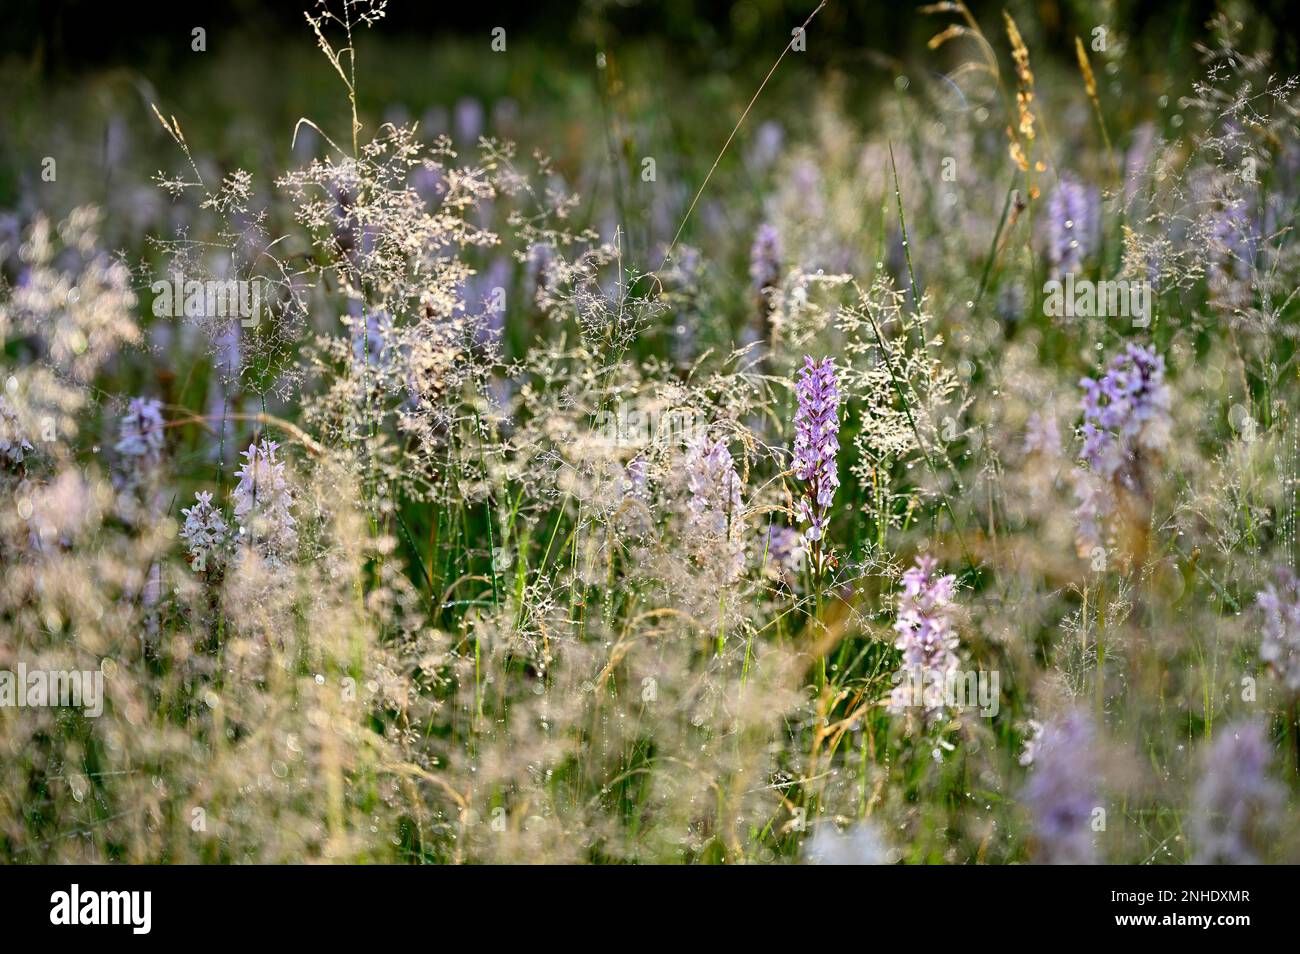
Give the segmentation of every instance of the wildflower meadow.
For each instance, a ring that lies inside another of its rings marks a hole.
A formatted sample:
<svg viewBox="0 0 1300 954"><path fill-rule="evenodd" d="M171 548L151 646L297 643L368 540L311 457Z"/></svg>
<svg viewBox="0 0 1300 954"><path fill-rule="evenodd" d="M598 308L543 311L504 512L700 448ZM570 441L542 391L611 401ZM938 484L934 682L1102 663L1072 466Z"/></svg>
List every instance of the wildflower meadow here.
<svg viewBox="0 0 1300 954"><path fill-rule="evenodd" d="M1278 6L1222 1L1131 6L1102 0L922 5L883 12L854 2L578 3L549 25L503 6L436 28L404 0L307 0L268 27L200 6L153 28L150 51L82 62L67 35L14 18L0 66L0 855L5 864L1263 864L1300 862L1300 590L1296 518L1300 445L1300 93L1294 35Z"/></svg>

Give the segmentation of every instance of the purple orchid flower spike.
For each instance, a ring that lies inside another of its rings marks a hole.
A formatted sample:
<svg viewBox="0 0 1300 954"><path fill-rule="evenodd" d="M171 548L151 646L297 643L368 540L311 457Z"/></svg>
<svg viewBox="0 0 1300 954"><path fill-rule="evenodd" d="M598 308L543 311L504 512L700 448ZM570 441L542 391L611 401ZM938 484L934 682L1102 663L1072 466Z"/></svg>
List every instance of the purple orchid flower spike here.
<svg viewBox="0 0 1300 954"><path fill-rule="evenodd" d="M796 475L804 484L804 494L797 506L799 519L809 525L804 532L812 555L814 572L821 574L824 543L832 502L839 483L837 466L840 394L833 362L829 357L819 362L807 356L796 386L798 405L795 419L794 466Z"/></svg>

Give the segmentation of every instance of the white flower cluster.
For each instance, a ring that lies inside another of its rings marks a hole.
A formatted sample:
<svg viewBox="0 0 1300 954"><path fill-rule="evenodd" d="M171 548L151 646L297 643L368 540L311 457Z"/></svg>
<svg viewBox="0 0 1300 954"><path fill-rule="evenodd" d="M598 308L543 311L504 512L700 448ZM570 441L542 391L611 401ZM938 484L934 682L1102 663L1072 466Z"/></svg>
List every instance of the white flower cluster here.
<svg viewBox="0 0 1300 954"><path fill-rule="evenodd" d="M220 510L213 506L211 492L199 491L193 506L182 510L186 520L179 534L188 546L192 567L196 572L213 570L225 560L229 548L234 547L234 557L238 563L250 549L270 566L282 566L294 557L298 542L295 519L291 512L295 499L284 469L284 462L278 458L279 443L264 438L241 453L245 460L235 475L239 480L232 493L235 532L233 536Z"/></svg>
<svg viewBox="0 0 1300 954"><path fill-rule="evenodd" d="M16 467L24 462L26 453L35 449L26 438L16 413L4 397L0 396L0 464Z"/></svg>
<svg viewBox="0 0 1300 954"><path fill-rule="evenodd" d="M137 397L130 400L127 412L121 419L119 440L114 449L125 457L125 464L131 477L141 479L156 470L161 461L164 441L164 423L161 412L161 402L156 399Z"/></svg>
<svg viewBox="0 0 1300 954"><path fill-rule="evenodd" d="M721 546L723 553L709 552L709 562L721 567L726 582L734 582L744 570L743 510L740 481L732 456L724 443L701 436L688 445L685 464L688 478L690 522L706 550Z"/></svg>
<svg viewBox="0 0 1300 954"><path fill-rule="evenodd" d="M279 566L294 555L297 547L296 521L290 512L294 501L282 460L277 459L278 443L264 438L261 442L252 444L241 454L246 458L243 466L235 474L240 479L233 493L235 518L241 543L253 549L269 564Z"/></svg>
<svg viewBox="0 0 1300 954"><path fill-rule="evenodd" d="M228 528L219 510L212 506L212 493L201 491L196 494L196 501L193 506L182 510L186 518L180 533L181 538L186 542L191 559L191 566L196 572L215 568L220 561L227 541Z"/></svg>

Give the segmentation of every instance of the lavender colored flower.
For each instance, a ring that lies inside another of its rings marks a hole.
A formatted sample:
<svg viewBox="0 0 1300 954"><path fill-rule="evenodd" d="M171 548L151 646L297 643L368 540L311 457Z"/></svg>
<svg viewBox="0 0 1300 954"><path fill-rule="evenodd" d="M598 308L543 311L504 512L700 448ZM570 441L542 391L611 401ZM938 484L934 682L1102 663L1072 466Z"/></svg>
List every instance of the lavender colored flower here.
<svg viewBox="0 0 1300 954"><path fill-rule="evenodd" d="M156 399L136 397L130 400L127 412L120 420L120 438L114 448L124 456L131 478L142 478L156 469L161 461L161 456L164 440L164 423L161 413L161 402Z"/></svg>
<svg viewBox="0 0 1300 954"><path fill-rule="evenodd" d="M27 453L35 449L26 437L15 411L4 397L0 395L0 465L16 469L24 463Z"/></svg>
<svg viewBox="0 0 1300 954"><path fill-rule="evenodd" d="M463 143L472 145L477 143L479 137L483 135L485 120L485 111L483 106L478 100L471 97L464 97L455 104L454 113L454 121L457 138Z"/></svg>
<svg viewBox="0 0 1300 954"><path fill-rule="evenodd" d="M1231 261L1241 262L1254 256L1251 223L1245 202L1238 199L1224 201L1222 206L1212 213L1209 231L1209 242L1212 261L1222 266L1230 266Z"/></svg>
<svg viewBox="0 0 1300 954"><path fill-rule="evenodd" d="M1033 819L1036 861L1047 864L1093 864L1098 860L1092 838L1091 818L1100 801L1097 781L1098 767L1094 744L1094 727L1085 715L1075 712L1063 718L1045 723L1034 741L1032 752L1033 770L1023 791L1022 798Z"/></svg>
<svg viewBox="0 0 1300 954"><path fill-rule="evenodd" d="M481 344L498 341L505 330L505 290L510 286L511 274L510 260L504 256L496 256L486 270L470 278L466 284L463 312L478 319L475 324L475 339Z"/></svg>
<svg viewBox="0 0 1300 954"><path fill-rule="evenodd" d="M1165 363L1153 348L1130 344L1122 354L1115 356L1100 379L1083 378L1079 383L1084 392L1081 402L1083 413L1081 467L1076 473L1076 495L1080 501L1075 513L1079 522L1079 545L1081 553L1102 542L1106 520L1115 508L1115 494L1120 488L1135 494L1144 493L1149 459L1169 444L1171 394L1164 380Z"/></svg>
<svg viewBox="0 0 1300 954"><path fill-rule="evenodd" d="M920 704L927 722L936 721L946 713L943 696L924 691L918 700L916 689L945 684L949 674L957 669L959 662L956 652L959 642L954 623L956 576L936 574L937 561L932 557L919 555L914 566L904 572L894 628L898 635L895 646L903 652L900 675L904 677L892 690L888 710L894 715Z"/></svg>
<svg viewBox="0 0 1300 954"><path fill-rule="evenodd" d="M662 256L667 255L667 268L661 273L663 281L675 291L690 295L698 294L700 282L704 273L705 263L700 249L683 243L676 246L670 255L666 246L662 247L658 254Z"/></svg>
<svg viewBox="0 0 1300 954"><path fill-rule="evenodd" d="M1061 456L1061 441L1059 429L1055 416L1049 413L1032 412L1027 422L1022 451L1026 454L1039 454L1053 460Z"/></svg>
<svg viewBox="0 0 1300 954"><path fill-rule="evenodd" d="M1085 378L1079 382L1084 394L1081 405L1084 415L1083 435L1085 439L1082 457L1092 470L1109 479L1117 477L1142 451L1163 451L1169 440L1170 393L1164 380L1165 366L1163 358L1152 348L1129 344L1124 352L1113 359L1100 380Z"/></svg>
<svg viewBox="0 0 1300 954"><path fill-rule="evenodd" d="M1131 144L1125 155L1124 196L1126 205L1132 202L1143 186L1143 179L1149 172L1158 144L1154 125L1150 123L1142 123L1134 132Z"/></svg>
<svg viewBox="0 0 1300 954"><path fill-rule="evenodd" d="M778 286L780 277L780 260L781 254L779 234L775 226L764 222L758 227L751 249L751 258L749 271L754 291L761 294L765 289Z"/></svg>
<svg viewBox="0 0 1300 954"><path fill-rule="evenodd" d="M1259 655L1275 673L1292 696L1300 696L1300 580L1294 572L1284 567L1279 570L1277 583L1266 586L1257 599L1264 616L1263 634Z"/></svg>
<svg viewBox="0 0 1300 954"><path fill-rule="evenodd" d="M1164 246L1158 243L1152 243L1141 256L1137 263L1137 274L1145 276L1145 280L1149 282L1152 287L1152 293L1158 295L1162 289L1165 276L1166 260L1166 250Z"/></svg>
<svg viewBox="0 0 1300 954"><path fill-rule="evenodd" d="M1091 254L1094 223L1093 199L1088 190L1072 176L1063 175L1048 204L1048 257L1054 274L1058 276L1080 271L1086 258Z"/></svg>
<svg viewBox="0 0 1300 954"><path fill-rule="evenodd" d="M448 189L448 182L443 172L428 165L418 165L412 169L409 179L410 186L417 194L424 203L431 205L436 205Z"/></svg>
<svg viewBox="0 0 1300 954"><path fill-rule="evenodd" d="M674 304L673 312L677 321L671 328L670 351L673 361L682 367L689 366L698 352L697 329L702 320L699 311L699 300L703 270L703 260L699 250L691 246L681 245L669 259L669 266L660 275L669 290L670 299Z"/></svg>
<svg viewBox="0 0 1300 954"><path fill-rule="evenodd" d="M891 864L894 859L885 839L878 826L868 820L862 820L840 833L831 823L820 824L806 845L805 854L807 863L819 865L876 865Z"/></svg>
<svg viewBox="0 0 1300 954"><path fill-rule="evenodd" d="M1016 282L1008 282L1000 287L995 302L995 311L1000 320L1009 325L1014 325L1024 320L1027 310L1025 290L1023 284Z"/></svg>
<svg viewBox="0 0 1300 954"><path fill-rule="evenodd" d="M772 525L757 535L754 545L753 557L761 573L767 578L778 581L791 590L798 589L799 575L808 553L805 539L797 530L789 527Z"/></svg>
<svg viewBox="0 0 1300 954"><path fill-rule="evenodd" d="M763 173L774 164L779 157L784 144L785 135L783 126L775 120L764 121L757 129L752 145L747 154L747 162L756 173Z"/></svg>
<svg viewBox="0 0 1300 954"><path fill-rule="evenodd" d="M242 373L244 366L241 336L241 325L237 322L229 322L226 326L213 340L213 355L216 367L223 372L223 377L234 380Z"/></svg>
<svg viewBox="0 0 1300 954"><path fill-rule="evenodd" d="M312 126L303 123L295 132L291 149L293 162L298 165L306 165L318 155L323 139Z"/></svg>
<svg viewBox="0 0 1300 954"><path fill-rule="evenodd" d="M194 505L181 511L186 518L179 535L187 545L192 568L196 571L214 569L218 563L227 539L228 529L220 511L212 506L212 496L211 492L199 491Z"/></svg>
<svg viewBox="0 0 1300 954"><path fill-rule="evenodd" d="M1196 863L1215 864L1255 864L1275 827L1285 800L1285 788L1269 774L1273 754L1263 726L1255 722L1243 722L1225 727L1214 738L1205 756L1202 776L1195 790L1192 832Z"/></svg>
<svg viewBox="0 0 1300 954"><path fill-rule="evenodd" d="M802 202L802 214L806 219L819 220L825 216L825 204L822 197L823 185L822 171L816 162L806 158L802 158L790 165L789 180L794 194L799 196Z"/></svg>
<svg viewBox="0 0 1300 954"><path fill-rule="evenodd" d="M431 141L437 137L448 133L450 120L449 110L445 106L437 105L432 105L424 111L421 117L419 126L422 137L427 141Z"/></svg>
<svg viewBox="0 0 1300 954"><path fill-rule="evenodd" d="M390 349L390 338L392 334L393 324L390 314L381 311L367 315L364 322L364 329L356 317L350 318L347 323L351 329L352 357L353 372L357 377L373 376L377 371L386 367L391 360Z"/></svg>
<svg viewBox="0 0 1300 954"><path fill-rule="evenodd" d="M806 551L802 535L792 528L774 525L769 527L760 539L758 553L764 562L764 566L783 576L798 572Z"/></svg>
<svg viewBox="0 0 1300 954"><path fill-rule="evenodd" d="M797 505L798 519L809 524L804 536L810 541L818 561L829 518L830 507L839 483L837 468L840 393L838 389L835 370L831 357L817 362L807 355L796 386L798 406L795 418L794 467L796 475L805 484L804 495Z"/></svg>
<svg viewBox="0 0 1300 954"><path fill-rule="evenodd" d="M1256 241L1253 224L1245 203L1240 200L1230 200L1212 214L1207 237L1209 254L1208 269L1208 282L1210 299L1217 307L1230 311L1248 307L1254 293L1251 280L1256 252Z"/></svg>
<svg viewBox="0 0 1300 954"><path fill-rule="evenodd" d="M625 498L647 499L649 494L648 480L649 464L645 457L637 456L627 464L625 469L622 490Z"/></svg>
<svg viewBox="0 0 1300 954"><path fill-rule="evenodd" d="M518 102L512 98L506 97L493 102L491 109L491 122L494 128L503 129L508 135L512 127L518 122L520 114L520 107Z"/></svg>
<svg viewBox="0 0 1300 954"><path fill-rule="evenodd" d="M280 565L293 556L297 546L296 522L291 512L294 501L282 460L277 459L278 443L264 438L260 443L253 443L241 454L246 460L235 475L240 480L233 492L235 518L241 540L272 565Z"/></svg>
<svg viewBox="0 0 1300 954"><path fill-rule="evenodd" d="M549 281L551 271L558 258L552 245L541 243L534 243L527 249L524 265L525 286L534 299L545 289Z"/></svg>
<svg viewBox="0 0 1300 954"><path fill-rule="evenodd" d="M687 446L686 467L688 478L690 522L693 529L702 535L707 546L722 544L725 550L724 575L729 582L740 576L744 565L741 483L731 454L724 443L700 435Z"/></svg>
<svg viewBox="0 0 1300 954"><path fill-rule="evenodd" d="M1074 493L1076 500L1075 515L1077 524L1076 552L1085 558L1097 548L1104 548L1109 520L1115 509L1115 501L1111 488L1095 475L1083 469L1076 469L1074 476Z"/></svg>

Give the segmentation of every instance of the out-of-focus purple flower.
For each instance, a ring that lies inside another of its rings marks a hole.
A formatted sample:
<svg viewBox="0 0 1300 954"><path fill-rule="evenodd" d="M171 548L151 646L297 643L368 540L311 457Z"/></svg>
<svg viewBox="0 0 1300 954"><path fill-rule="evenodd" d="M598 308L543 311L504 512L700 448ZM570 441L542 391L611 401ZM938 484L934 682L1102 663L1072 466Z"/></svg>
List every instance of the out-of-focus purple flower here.
<svg viewBox="0 0 1300 954"><path fill-rule="evenodd" d="M793 453L795 474L804 484L804 494L797 506L798 519L809 524L804 536L813 544L814 551L819 554L829 519L830 508L839 483L837 465L840 397L833 360L829 357L817 362L807 355L796 385L798 404L795 419L796 433Z"/></svg>
<svg viewBox="0 0 1300 954"><path fill-rule="evenodd" d="M1249 215L1244 200L1226 200L1221 207L1213 213L1209 231L1211 260L1222 267L1232 267L1231 263L1243 261L1253 256L1253 239Z"/></svg>
<svg viewBox="0 0 1300 954"><path fill-rule="evenodd" d="M758 227L751 249L751 258L749 271L754 291L761 294L765 289L778 286L780 277L780 261L781 253L779 232L771 223L763 223Z"/></svg>
<svg viewBox="0 0 1300 954"><path fill-rule="evenodd" d="M299 165L307 165L318 154L322 141L320 134L311 126L307 124L301 124L295 130L291 149L293 161Z"/></svg>
<svg viewBox="0 0 1300 954"><path fill-rule="evenodd" d="M409 108L403 103L398 102L390 104L385 108L382 117L383 124L390 124L397 127L404 127L410 125L411 121L411 116Z"/></svg>
<svg viewBox="0 0 1300 954"><path fill-rule="evenodd" d="M1095 217L1092 197L1088 189L1070 175L1063 175L1048 202L1048 258L1054 274L1058 276L1080 271L1086 259L1092 252Z"/></svg>
<svg viewBox="0 0 1300 954"><path fill-rule="evenodd" d="M510 284L511 270L509 259L504 256L496 256L487 269L472 276L466 283L464 291L464 313L476 318L475 330L476 340L481 344L498 340L505 328L506 291Z"/></svg>
<svg viewBox="0 0 1300 954"><path fill-rule="evenodd" d="M228 536L228 529L220 511L212 506L212 493L199 490L193 507L181 509L185 520L179 535L186 543L191 560L191 567L196 571L212 570L217 567Z"/></svg>
<svg viewBox="0 0 1300 954"><path fill-rule="evenodd" d="M0 395L0 465L15 469L24 463L26 453L34 450L22 428L15 411L4 397Z"/></svg>
<svg viewBox="0 0 1300 954"><path fill-rule="evenodd" d="M743 571L744 549L741 533L742 521L741 483L731 454L724 443L701 434L687 445L686 466L690 494L689 507L692 528L702 534L707 545L721 544L725 550L724 577L732 581Z"/></svg>
<svg viewBox="0 0 1300 954"><path fill-rule="evenodd" d="M353 372L358 376L373 375L377 369L385 368L390 361L389 342L393 325L391 316L384 312L377 312L366 315L363 328L359 319L351 318L347 322L351 330Z"/></svg>
<svg viewBox="0 0 1300 954"><path fill-rule="evenodd" d="M1258 233L1263 236L1275 235L1291 221L1291 210L1298 200L1297 186L1300 181L1300 144L1289 141L1283 144L1279 152L1275 155L1272 179L1274 186L1262 196L1261 225Z"/></svg>
<svg viewBox="0 0 1300 954"><path fill-rule="evenodd" d="M411 187L425 203L431 206L437 206L448 189L447 180L443 172L430 166L421 164L412 169L409 180Z"/></svg>
<svg viewBox="0 0 1300 954"><path fill-rule="evenodd" d="M800 197L802 203L801 212L807 219L820 220L825 216L825 205L823 199L823 172L816 162L806 158L802 158L792 164L789 174L794 193Z"/></svg>
<svg viewBox="0 0 1300 954"><path fill-rule="evenodd" d="M454 112L454 124L458 140L464 144L475 145L484 131L485 113L483 106L478 100L471 97L461 98L455 105Z"/></svg>
<svg viewBox="0 0 1300 954"><path fill-rule="evenodd" d="M829 822L821 823L808 841L805 851L807 864L819 865L880 865L893 863L892 853L880 829L869 820L862 820L841 833Z"/></svg>
<svg viewBox="0 0 1300 954"><path fill-rule="evenodd" d="M161 403L158 399L137 397L129 401L127 413L120 420L120 437L114 448L126 458L126 467L132 477L144 477L156 470L160 462L164 440L164 423L161 412Z"/></svg>
<svg viewBox="0 0 1300 954"><path fill-rule="evenodd" d="M12 252L18 247L21 242L23 230L22 221L17 213L5 211L0 213L0 264L6 264Z"/></svg>
<svg viewBox="0 0 1300 954"><path fill-rule="evenodd" d="M777 120L767 120L758 127L751 147L747 155L748 163L756 173L763 173L779 158L784 142L784 128Z"/></svg>
<svg viewBox="0 0 1300 954"><path fill-rule="evenodd" d="M660 272L660 278L673 292L691 297L698 293L704 263L700 250L692 245L680 244L667 257L667 267ZM667 250L666 247L658 253L662 257Z"/></svg>
<svg viewBox="0 0 1300 954"><path fill-rule="evenodd" d="M241 324L236 321L231 321L213 338L212 347L214 363L227 379L233 379L241 375L243 368L243 350L241 344Z"/></svg>
<svg viewBox="0 0 1300 954"><path fill-rule="evenodd" d="M680 245L668 256L666 247L658 253L659 257L665 257L668 264L659 274L669 294L669 300L674 304L669 313L674 315L676 322L671 329L670 352L674 362L681 366L689 365L697 353L696 329L701 320L698 309L703 262L699 249L688 245Z"/></svg>
<svg viewBox="0 0 1300 954"><path fill-rule="evenodd" d="M995 301L995 310L1000 320L1009 325L1013 325L1023 320L1026 313L1026 299L1024 287L1021 283L1015 281L1006 283L1000 287Z"/></svg>
<svg viewBox="0 0 1300 954"><path fill-rule="evenodd" d="M1153 348L1131 344L1113 359L1100 379L1083 378L1079 383L1084 392L1081 402L1083 412L1081 466L1076 475L1076 494L1080 502L1076 512L1080 527L1079 546L1082 553L1102 542L1105 521L1114 508L1114 494L1120 487L1137 494L1143 492L1149 458L1167 447L1170 435L1170 392L1164 380L1165 363Z"/></svg>
<svg viewBox="0 0 1300 954"><path fill-rule="evenodd" d="M1094 729L1090 719L1076 712L1044 724L1035 742L1032 757L1033 769L1022 794L1023 800L1033 819L1035 857L1038 862L1048 864L1091 864L1097 861L1091 828L1092 813L1099 807L1098 768L1094 742Z"/></svg>
<svg viewBox="0 0 1300 954"><path fill-rule="evenodd" d="M156 607L161 599L163 591L161 565L155 561L150 567L140 592L141 604L148 608ZM149 632L156 633L158 628L158 621L157 614L150 613L146 621L146 626Z"/></svg>
<svg viewBox="0 0 1300 954"><path fill-rule="evenodd" d="M806 552L804 540L801 534L789 527L772 525L760 538L757 551L764 569L779 577L785 578L788 582L799 570Z"/></svg>
<svg viewBox="0 0 1300 954"><path fill-rule="evenodd" d="M1258 597L1258 604L1263 613L1264 622L1260 656L1276 674L1291 695L1300 695L1300 579L1291 569L1283 567L1278 572L1278 583L1267 585Z"/></svg>
<svg viewBox="0 0 1300 954"><path fill-rule="evenodd" d="M696 522L715 532L724 532L733 519L739 516L741 504L740 482L731 453L723 443L701 435L689 445L687 455L688 486L691 493L690 510Z"/></svg>
<svg viewBox="0 0 1300 954"><path fill-rule="evenodd" d="M1147 175L1157 147L1154 124L1142 123L1134 132L1131 144L1125 155L1125 168L1124 197L1126 203L1132 202L1143 185L1143 178Z"/></svg>
<svg viewBox="0 0 1300 954"><path fill-rule="evenodd" d="M1233 311L1249 306L1254 294L1252 279L1254 268L1257 241L1254 224L1244 201L1239 199L1230 199L1223 202L1222 206L1212 213L1208 231L1208 283L1211 302L1221 309Z"/></svg>
<svg viewBox="0 0 1300 954"><path fill-rule="evenodd" d="M111 169L121 166L125 162L129 155L131 143L130 128L125 118L118 114L110 116L104 130L103 143L103 155L105 167Z"/></svg>
<svg viewBox="0 0 1300 954"><path fill-rule="evenodd" d="M1157 243L1147 248L1138 265L1145 265L1145 279L1152 285L1152 293L1158 295L1163 287L1162 282L1165 276L1165 268L1166 264L1164 247Z"/></svg>
<svg viewBox="0 0 1300 954"><path fill-rule="evenodd" d="M419 130L425 140L430 141L447 132L449 125L449 114L446 106L434 105L425 110L420 119Z"/></svg>
<svg viewBox="0 0 1300 954"><path fill-rule="evenodd" d="M644 457L637 456L627 464L624 475L623 488L624 496L640 499L647 499L649 491L648 484L649 463Z"/></svg>
<svg viewBox="0 0 1300 954"><path fill-rule="evenodd" d="M546 288L552 265L556 258L554 247L548 244L540 243L533 243L526 252L524 270L525 286L534 299Z"/></svg>
<svg viewBox="0 0 1300 954"><path fill-rule="evenodd" d="M1086 557L1096 548L1103 547L1107 532L1107 523L1115 508L1113 489L1096 475L1082 468L1076 468L1074 475L1074 493L1076 500L1075 514L1077 526L1076 549L1079 555Z"/></svg>
<svg viewBox="0 0 1300 954"><path fill-rule="evenodd" d="M1195 792L1192 828L1196 864L1256 864L1275 826L1285 801L1285 788L1269 774L1273 754L1263 726L1255 722L1240 722L1221 729L1210 745L1204 761L1203 772Z"/></svg>
<svg viewBox="0 0 1300 954"><path fill-rule="evenodd" d="M894 278L895 282L900 289L908 293L912 291L912 274L907 264L908 248L904 241L903 231L896 222L891 222L887 229L885 258L884 263L889 274Z"/></svg>
<svg viewBox="0 0 1300 954"><path fill-rule="evenodd" d="M491 121L494 131L509 137L515 125L518 121L520 113L519 103L512 98L506 97L493 102L491 109Z"/></svg>
<svg viewBox="0 0 1300 954"><path fill-rule="evenodd" d="M929 687L945 687L948 674L958 669L959 661L956 651L959 641L954 622L956 577L936 574L937 562L932 556L918 556L914 566L904 571L894 627L898 635L894 646L903 652L900 674L903 678L892 690L888 710L898 715L919 704L928 723L942 718L946 710L942 693L924 691Z"/></svg>
<svg viewBox="0 0 1300 954"><path fill-rule="evenodd" d="M294 499L284 468L284 462L277 458L279 444L264 437L240 453L246 460L235 475L239 480L233 492L235 518L241 543L253 549L271 565L282 565L294 556L297 546L296 522L291 513Z"/></svg>
<svg viewBox="0 0 1300 954"><path fill-rule="evenodd" d="M1055 459L1061 457L1061 439L1058 425L1055 416L1049 413L1032 412L1027 422L1023 448L1025 455L1038 454L1050 459Z"/></svg>

